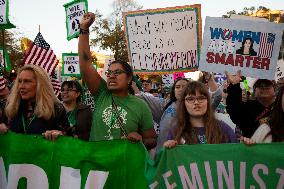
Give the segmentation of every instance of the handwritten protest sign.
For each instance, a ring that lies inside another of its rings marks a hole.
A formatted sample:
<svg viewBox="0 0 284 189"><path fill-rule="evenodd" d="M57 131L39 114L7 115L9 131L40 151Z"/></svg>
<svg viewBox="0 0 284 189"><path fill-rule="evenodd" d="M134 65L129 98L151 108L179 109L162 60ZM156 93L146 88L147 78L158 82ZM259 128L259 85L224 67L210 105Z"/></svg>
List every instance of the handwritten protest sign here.
<svg viewBox="0 0 284 189"><path fill-rule="evenodd" d="M62 76L79 76L80 74L79 60L79 56L78 53L63 53L62 56Z"/></svg>
<svg viewBox="0 0 284 189"><path fill-rule="evenodd" d="M170 87L168 88L172 87L172 86L174 82L173 74L165 74L163 75L162 76L162 82L164 83L164 87Z"/></svg>
<svg viewBox="0 0 284 189"><path fill-rule="evenodd" d="M206 17L205 27L204 31L201 56L199 69L203 71L222 73L226 70L230 73L235 73L241 69L242 75L257 78L274 79L274 76L278 54L282 39L282 33L284 28L284 24L277 24L273 23L238 19L218 18Z"/></svg>
<svg viewBox="0 0 284 189"><path fill-rule="evenodd" d="M14 25L10 23L9 18L9 0L0 0L0 28L3 29L15 28L15 26Z"/></svg>
<svg viewBox="0 0 284 189"><path fill-rule="evenodd" d="M188 6L139 11L124 13L124 18L125 30L127 41L130 61L133 67L134 72L148 74L161 73L184 72L198 68L201 36L201 5L191 5L193 6Z"/></svg>
<svg viewBox="0 0 284 189"><path fill-rule="evenodd" d="M282 60L284 59L280 60L277 62L277 66L275 74L275 81L277 81L281 79L284 79L284 60Z"/></svg>
<svg viewBox="0 0 284 189"><path fill-rule="evenodd" d="M8 54L5 48L4 50L1 46L0 49L0 70L2 71L7 70L5 71L9 71L11 70L10 59Z"/></svg>
<svg viewBox="0 0 284 189"><path fill-rule="evenodd" d="M75 0L71 2L64 5L66 14L66 20L67 36L67 40L70 40L74 38L79 36L80 28L80 21L85 13L88 12L88 5L87 0Z"/></svg>

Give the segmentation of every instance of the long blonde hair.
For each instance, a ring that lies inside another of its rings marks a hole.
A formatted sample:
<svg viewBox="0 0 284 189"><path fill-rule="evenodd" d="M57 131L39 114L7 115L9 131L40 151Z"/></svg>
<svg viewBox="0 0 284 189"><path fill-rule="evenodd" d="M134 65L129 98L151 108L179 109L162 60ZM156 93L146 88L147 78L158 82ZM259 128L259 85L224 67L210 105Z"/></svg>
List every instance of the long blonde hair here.
<svg viewBox="0 0 284 189"><path fill-rule="evenodd" d="M19 110L19 107L21 102L21 98L19 90L19 74L23 71L27 70L33 72L36 78L37 85L36 89L35 106L34 115L38 117L40 117L46 120L50 119L55 113L54 107L55 103L58 103L59 101L55 95L50 79L48 75L44 69L38 66L32 65L24 65L18 72L17 77L11 90L11 92L7 99L6 107L5 108L5 112L8 118L10 119L15 117Z"/></svg>

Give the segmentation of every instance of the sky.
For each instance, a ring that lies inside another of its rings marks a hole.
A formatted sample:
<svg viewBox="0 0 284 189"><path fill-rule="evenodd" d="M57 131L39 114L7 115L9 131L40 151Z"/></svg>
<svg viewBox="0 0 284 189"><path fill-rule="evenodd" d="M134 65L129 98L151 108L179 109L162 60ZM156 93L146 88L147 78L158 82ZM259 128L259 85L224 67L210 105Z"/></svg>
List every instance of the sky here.
<svg viewBox="0 0 284 189"><path fill-rule="evenodd" d="M20 37L27 37L33 41L39 31L39 24L40 26L40 30L44 38L50 45L57 56L61 57L62 52L63 53L77 52L78 39L67 40L67 34L65 22L65 11L63 5L72 1L70 0L9 0L10 9L9 12L10 14L9 19L18 28L10 30L19 34ZM201 4L202 23L204 24L206 16L219 17L231 10L235 10L240 13L244 7L248 7L255 6L255 7L264 6L273 10L284 10L284 0L207 0L198 0L194 1L186 0L135 0L138 4L143 6L143 10L148 9L161 8L179 6L197 4ZM88 4L90 13L99 10L106 18L113 11L112 6L113 0L89 0ZM106 54L111 52L95 49L98 51Z"/></svg>

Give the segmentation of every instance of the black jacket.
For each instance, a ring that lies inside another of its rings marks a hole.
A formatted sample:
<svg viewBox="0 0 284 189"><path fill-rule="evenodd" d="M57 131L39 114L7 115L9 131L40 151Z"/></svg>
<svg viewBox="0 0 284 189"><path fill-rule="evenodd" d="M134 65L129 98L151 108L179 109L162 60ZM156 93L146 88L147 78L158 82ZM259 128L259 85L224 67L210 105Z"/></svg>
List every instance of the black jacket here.
<svg viewBox="0 0 284 189"><path fill-rule="evenodd" d="M271 113L272 109L272 105L269 106L271 107L265 107L257 100L249 100L246 102L242 102L242 91L240 87L240 84L236 84L234 85L230 85L227 90L228 91L228 95L226 101L226 109L232 121L241 129L243 136L247 137L251 137L263 121L268 118Z"/></svg>
<svg viewBox="0 0 284 189"><path fill-rule="evenodd" d="M37 134L41 135L43 133L48 130L59 130L64 132L68 131L69 126L67 117L66 112L62 104L60 103L55 104L54 109L55 107L55 116L50 118L49 120L45 120L42 118L35 117L28 125L26 122L26 133L24 130L23 122L22 118L23 116L25 120L25 111L24 105L25 104L21 103L19 110L15 117L10 120L8 124L9 129L14 132L18 133L33 134Z"/></svg>
<svg viewBox="0 0 284 189"><path fill-rule="evenodd" d="M77 138L82 139L88 141L92 124L92 112L89 106L85 105L81 103L78 103L76 109L77 109L76 114L76 120L77 122L75 126L71 127L70 126L71 132L71 134L75 137L79 137Z"/></svg>

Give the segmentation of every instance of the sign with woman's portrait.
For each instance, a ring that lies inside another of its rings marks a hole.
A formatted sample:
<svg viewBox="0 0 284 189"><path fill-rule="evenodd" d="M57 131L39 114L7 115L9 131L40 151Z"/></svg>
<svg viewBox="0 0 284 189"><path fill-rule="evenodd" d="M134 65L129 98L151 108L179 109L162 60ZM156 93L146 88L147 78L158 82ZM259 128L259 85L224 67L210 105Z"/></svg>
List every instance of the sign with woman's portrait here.
<svg viewBox="0 0 284 189"><path fill-rule="evenodd" d="M239 70L241 70L242 75L257 78L274 79L274 75L282 38L283 28L284 30L284 24L279 24L268 22L238 19L206 17L201 54L199 69L203 71L219 73L224 73L225 70L234 75Z"/></svg>

